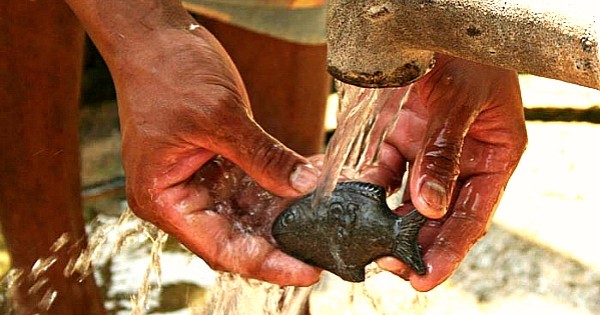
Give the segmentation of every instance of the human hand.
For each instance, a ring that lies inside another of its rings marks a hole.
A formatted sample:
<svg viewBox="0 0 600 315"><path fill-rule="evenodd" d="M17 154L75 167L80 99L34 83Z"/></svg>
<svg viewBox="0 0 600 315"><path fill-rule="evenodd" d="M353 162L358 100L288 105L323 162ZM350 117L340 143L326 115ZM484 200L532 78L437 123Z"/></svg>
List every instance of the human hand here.
<svg viewBox="0 0 600 315"><path fill-rule="evenodd" d="M525 148L527 139L517 74L511 71L440 55L433 70L413 85L407 101L402 110L396 127L387 138L381 150L379 164L365 172L362 179L379 184L391 190L397 189L408 162L410 171L406 201L412 201L397 209L396 213L401 213L414 206L424 215L432 219L422 228L419 238L428 272L421 277L400 261L390 257L382 258L378 262L381 267L409 280L414 288L421 291L428 291L446 280L458 266L472 246L485 234L507 183ZM396 110L398 102L390 102L384 110ZM402 93L409 88L400 88L396 93Z"/></svg>
<svg viewBox="0 0 600 315"><path fill-rule="evenodd" d="M108 58L117 89L123 141L123 163L126 175L128 201L131 208L140 218L147 220L179 239L186 247L201 257L213 268L283 285L308 285L317 281L320 271L289 256L273 247L262 231L265 225L270 228L269 219L275 217L279 208L265 206L271 199L254 200L255 206L249 208L248 193L240 192L238 184L250 183L237 168L210 166L208 170L198 171L218 154L237 165L268 191L283 197L298 197L312 190L317 174L308 161L285 147L261 129L252 119L247 96L243 84L235 67L217 41L201 26L192 30L168 29L152 33L135 47L127 47L127 55L117 53ZM252 186L257 195L265 191L256 186ZM262 213L250 213L259 206Z"/></svg>

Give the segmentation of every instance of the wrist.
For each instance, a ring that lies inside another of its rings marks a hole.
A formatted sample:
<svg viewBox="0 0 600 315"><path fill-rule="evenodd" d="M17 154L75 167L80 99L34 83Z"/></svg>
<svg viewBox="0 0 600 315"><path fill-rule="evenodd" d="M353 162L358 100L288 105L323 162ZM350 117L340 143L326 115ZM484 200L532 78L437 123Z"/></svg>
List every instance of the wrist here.
<svg viewBox="0 0 600 315"><path fill-rule="evenodd" d="M131 1L109 0L66 0L79 19L101 53L108 63L112 63L115 58L137 52L146 48L147 42L151 41L166 32L187 32L197 23L183 7L180 1L149 0Z"/></svg>

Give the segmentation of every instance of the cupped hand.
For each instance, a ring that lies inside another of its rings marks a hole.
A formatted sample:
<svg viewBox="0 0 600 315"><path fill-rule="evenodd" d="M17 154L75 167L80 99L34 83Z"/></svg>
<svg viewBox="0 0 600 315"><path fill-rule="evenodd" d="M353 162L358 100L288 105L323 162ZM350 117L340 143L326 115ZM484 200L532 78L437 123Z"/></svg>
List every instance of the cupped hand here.
<svg viewBox="0 0 600 315"><path fill-rule="evenodd" d="M209 175L197 172L218 154L237 165L267 190L281 197L298 197L314 189L317 173L307 160L291 151L266 133L253 121L245 89L236 68L216 40L202 27L196 26L186 30L170 28L152 32L141 42L123 52L118 51L107 57L117 90L123 141L123 162L126 175L128 201L131 208L138 216L155 224L178 239L187 247L202 258L213 268L284 285L308 285L318 280L319 270L286 255L272 246L265 236L258 232L262 227L257 223L247 224L247 218L253 216L252 209L239 210L232 202L245 196L234 195L223 188L246 180L239 172L207 170ZM267 213L271 217L278 215L276 209ZM262 225L269 224L267 217Z"/></svg>
<svg viewBox="0 0 600 315"><path fill-rule="evenodd" d="M439 55L434 69L410 88L407 101L402 110L396 127L387 138L380 154L379 166L365 173L364 180L378 183L391 189L396 189L408 161L410 170L408 188L405 198L408 203L396 212L401 212L412 203L421 213L431 219L422 229L419 238L427 268L427 275L419 276L398 260L387 257L378 261L381 267L408 279L416 290L426 291L436 287L451 275L470 249L486 232L502 194L526 146L527 139L518 79L516 72L475 63L456 58ZM396 101L387 103L385 110L395 111L399 97L390 97ZM409 88L402 88L395 91L400 95Z"/></svg>

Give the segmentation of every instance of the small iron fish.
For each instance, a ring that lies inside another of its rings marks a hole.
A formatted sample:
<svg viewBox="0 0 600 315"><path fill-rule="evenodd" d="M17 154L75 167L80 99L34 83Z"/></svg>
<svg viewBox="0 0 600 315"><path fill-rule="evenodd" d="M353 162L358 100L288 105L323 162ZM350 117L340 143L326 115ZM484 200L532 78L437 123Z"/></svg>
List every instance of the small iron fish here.
<svg viewBox="0 0 600 315"><path fill-rule="evenodd" d="M314 193L306 196L289 207L275 219L272 229L272 234L282 251L305 262L327 270L350 282L361 282L365 280L365 266L377 258L391 256L399 258L419 274L425 274L425 266L416 240L420 229L427 219L415 210L402 217L395 215L387 206L385 189L380 186L363 182L342 182L337 185L331 196L315 208L311 206Z"/></svg>

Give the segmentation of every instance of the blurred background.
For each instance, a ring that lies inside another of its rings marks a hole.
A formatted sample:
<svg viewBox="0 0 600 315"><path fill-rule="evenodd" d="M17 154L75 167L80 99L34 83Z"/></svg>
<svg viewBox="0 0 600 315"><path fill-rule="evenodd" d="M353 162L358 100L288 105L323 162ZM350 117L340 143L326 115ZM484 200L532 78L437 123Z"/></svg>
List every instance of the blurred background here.
<svg viewBox="0 0 600 315"><path fill-rule="evenodd" d="M600 314L600 223L600 91L593 90L556 81L522 74L520 78L527 122L529 145L505 193L490 230L483 240L475 246L460 268L445 284L429 293L416 293L402 280L384 273L378 273L359 286L353 286L329 276L316 288L311 299L312 314L476 314ZM82 183L84 187L85 211L90 234L103 223L114 223L125 209L120 151L120 140L117 109L109 74L92 46L89 44L81 112ZM185 250L175 240L169 239L161 256L161 286L152 277L147 309L147 314L196 314L208 300L211 287L215 285L215 276L202 261ZM148 266L151 242L143 232L141 236L132 240L119 254L99 256L96 260L96 277L104 292L106 306L111 314L130 314L130 298L138 292ZM10 269L10 261L3 242L0 242L0 274L4 274ZM328 131L335 130L336 96L331 96L327 124Z"/></svg>

